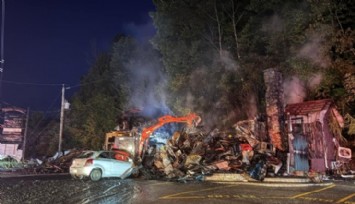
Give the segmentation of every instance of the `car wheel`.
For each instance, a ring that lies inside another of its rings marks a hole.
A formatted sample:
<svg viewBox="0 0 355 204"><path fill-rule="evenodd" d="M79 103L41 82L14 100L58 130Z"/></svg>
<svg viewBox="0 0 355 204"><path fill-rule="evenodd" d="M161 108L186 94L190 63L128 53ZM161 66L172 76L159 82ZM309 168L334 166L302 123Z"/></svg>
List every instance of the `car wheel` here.
<svg viewBox="0 0 355 204"><path fill-rule="evenodd" d="M100 169L93 169L90 174L90 179L93 181L97 181L101 179L102 177L102 173Z"/></svg>

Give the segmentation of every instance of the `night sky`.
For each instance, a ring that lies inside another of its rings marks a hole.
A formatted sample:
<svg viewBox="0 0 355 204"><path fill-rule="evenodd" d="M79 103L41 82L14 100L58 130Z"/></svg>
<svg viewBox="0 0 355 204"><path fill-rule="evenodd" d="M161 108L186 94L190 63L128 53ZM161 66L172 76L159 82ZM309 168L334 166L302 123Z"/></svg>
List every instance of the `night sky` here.
<svg viewBox="0 0 355 204"><path fill-rule="evenodd" d="M148 12L154 11L154 6L151 0L5 0L5 24L4 57L5 61L1 91L2 101L8 104L36 111L52 111L60 109L61 83L70 86L78 85L82 76L87 73L95 58L95 53L108 50L115 35L121 33L132 35L143 41L150 39L154 34L154 28ZM79 88L77 87L66 91L66 98L70 97Z"/></svg>

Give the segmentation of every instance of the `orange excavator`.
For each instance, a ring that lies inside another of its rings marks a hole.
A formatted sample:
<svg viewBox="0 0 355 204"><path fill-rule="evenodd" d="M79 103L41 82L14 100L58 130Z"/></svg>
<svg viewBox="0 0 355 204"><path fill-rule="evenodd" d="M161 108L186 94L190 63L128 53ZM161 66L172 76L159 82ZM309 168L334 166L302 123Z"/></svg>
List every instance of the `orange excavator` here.
<svg viewBox="0 0 355 204"><path fill-rule="evenodd" d="M189 114L181 117L177 117L169 115L161 116L163 117L158 118L156 123L150 126L143 128L140 134L133 131L128 134L113 134L118 136L112 136L112 133L106 135L106 141L108 141L108 137L114 137L114 142L110 149L120 153L122 157L116 159L123 160L128 160L128 157L133 157L135 161L141 161L144 151L144 146L147 142L149 137L158 129L164 125L170 123L185 123L189 126L197 126L201 121L201 117L200 117L194 113ZM105 145L107 149L107 142Z"/></svg>
<svg viewBox="0 0 355 204"><path fill-rule="evenodd" d="M138 154L139 152L139 157L141 157L143 153L143 149L144 145L147 141L147 139L151 136L153 132L164 125L168 123L185 123L189 126L196 126L201 122L201 118L195 114L193 113L180 117L175 117L170 115L166 115L159 118L158 117L157 123L151 126L144 128L141 133L141 137L139 143Z"/></svg>

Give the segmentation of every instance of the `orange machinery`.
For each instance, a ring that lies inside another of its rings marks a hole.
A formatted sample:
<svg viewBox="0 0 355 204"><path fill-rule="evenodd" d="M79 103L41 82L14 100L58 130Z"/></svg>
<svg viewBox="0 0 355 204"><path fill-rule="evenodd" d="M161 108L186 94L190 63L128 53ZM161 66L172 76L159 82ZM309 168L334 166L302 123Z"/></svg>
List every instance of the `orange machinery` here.
<svg viewBox="0 0 355 204"><path fill-rule="evenodd" d="M201 118L197 115L193 113L180 117L175 117L170 115L166 115L159 118L158 117L157 123L151 126L147 127L142 130L141 137L139 142L139 146L138 151L139 157L141 157L143 152L143 148L144 144L154 131L166 124L169 123L187 123L189 126L196 125L201 122Z"/></svg>
<svg viewBox="0 0 355 204"><path fill-rule="evenodd" d="M159 128L168 123L185 123L190 126L196 126L201 122L201 118L197 115L192 113L185 116L179 117L168 115L163 116L157 119L156 123L150 126L143 128L140 135L132 131L132 132L123 131L113 132L106 134L105 149L111 149L121 154L123 156L118 160L127 160L129 156L135 157L135 161L140 160L143 154L143 149L144 145L148 140L148 139L152 134L155 131ZM138 145L138 148L135 147Z"/></svg>

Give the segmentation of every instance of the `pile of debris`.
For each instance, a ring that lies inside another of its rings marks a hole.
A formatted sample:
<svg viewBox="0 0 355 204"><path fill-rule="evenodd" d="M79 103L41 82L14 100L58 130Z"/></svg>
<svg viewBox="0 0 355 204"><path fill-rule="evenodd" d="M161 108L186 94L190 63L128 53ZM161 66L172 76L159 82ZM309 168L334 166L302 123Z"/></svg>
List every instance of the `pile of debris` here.
<svg viewBox="0 0 355 204"><path fill-rule="evenodd" d="M242 128L242 125L238 125L238 130L243 132L236 133L235 129L230 131L222 131L216 130L207 133L200 130L184 130L179 132L175 132L172 137L168 140L167 144L162 146L154 145L149 148L143 160L143 167L140 172L147 178L153 178L157 179L162 178L183 180L190 179L199 179L206 175L218 172L223 172L246 173L252 178L259 180L263 180L268 166L276 166L275 170L279 170L282 164L280 160L272 156L272 150L266 151L267 143L258 142L257 138L254 138L255 134L251 132L247 133L248 128Z"/></svg>
<svg viewBox="0 0 355 204"><path fill-rule="evenodd" d="M20 169L19 168L16 172L23 174L40 174L61 173L67 173L69 172L69 168L72 162L73 158L75 158L79 156L82 152L82 150L81 150L71 149L73 150L69 150L62 152L58 152L53 156L42 160L38 159L32 159L26 162L24 168Z"/></svg>

